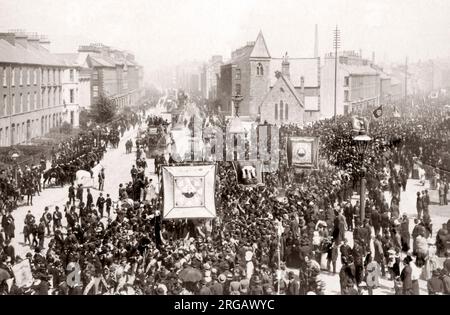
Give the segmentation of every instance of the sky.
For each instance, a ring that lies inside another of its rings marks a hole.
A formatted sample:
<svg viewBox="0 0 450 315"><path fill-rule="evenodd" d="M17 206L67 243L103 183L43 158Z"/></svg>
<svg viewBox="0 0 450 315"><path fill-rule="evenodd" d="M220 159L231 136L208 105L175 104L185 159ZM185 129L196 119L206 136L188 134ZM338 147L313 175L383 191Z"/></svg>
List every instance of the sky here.
<svg viewBox="0 0 450 315"><path fill-rule="evenodd" d="M371 58L373 51L378 62L403 62L406 56L411 61L450 56L450 0L277 0L86 0L0 0L0 31L19 29L49 35L52 52L76 52L79 45L97 42L134 52L138 61L149 71L188 60L206 61L212 54L221 54L228 60L232 50L256 39L258 32L262 30L271 55L279 57L287 51L290 57L312 57L314 52L314 27L318 24L320 57L332 50L333 30L337 24L341 32L342 50L362 50L363 57Z"/></svg>

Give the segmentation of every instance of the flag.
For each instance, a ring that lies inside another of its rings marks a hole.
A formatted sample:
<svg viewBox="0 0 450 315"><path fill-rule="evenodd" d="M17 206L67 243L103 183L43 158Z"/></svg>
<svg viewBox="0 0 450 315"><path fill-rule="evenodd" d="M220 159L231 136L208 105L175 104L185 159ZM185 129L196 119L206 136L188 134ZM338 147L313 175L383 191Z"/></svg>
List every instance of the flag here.
<svg viewBox="0 0 450 315"><path fill-rule="evenodd" d="M382 115L383 114L382 105L381 105L373 111L373 114L376 119L380 118Z"/></svg>

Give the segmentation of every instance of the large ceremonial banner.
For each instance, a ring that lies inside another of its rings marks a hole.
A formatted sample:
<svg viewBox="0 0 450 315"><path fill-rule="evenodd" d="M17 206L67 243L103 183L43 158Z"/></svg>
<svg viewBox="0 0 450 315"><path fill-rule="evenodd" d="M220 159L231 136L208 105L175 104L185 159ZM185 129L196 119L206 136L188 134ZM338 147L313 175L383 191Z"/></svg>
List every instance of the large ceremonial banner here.
<svg viewBox="0 0 450 315"><path fill-rule="evenodd" d="M216 217L215 200L214 201L215 191L215 174L216 170L215 165L203 165L199 166L163 166L163 173L164 201L164 208L163 219L189 218L212 218Z"/></svg>
<svg viewBox="0 0 450 315"><path fill-rule="evenodd" d="M240 161L236 161L232 163L235 169L238 183L244 185L255 185L262 184L262 169L263 165L261 160L244 160Z"/></svg>
<svg viewBox="0 0 450 315"><path fill-rule="evenodd" d="M318 162L319 145L319 141L318 137L290 137L288 140L287 152L288 160L289 165L292 166L302 168L317 168Z"/></svg>
<svg viewBox="0 0 450 315"><path fill-rule="evenodd" d="M25 259L19 263L15 264L12 268L16 284L19 288L21 287L25 287L30 286L33 282L33 278L30 263L28 259Z"/></svg>

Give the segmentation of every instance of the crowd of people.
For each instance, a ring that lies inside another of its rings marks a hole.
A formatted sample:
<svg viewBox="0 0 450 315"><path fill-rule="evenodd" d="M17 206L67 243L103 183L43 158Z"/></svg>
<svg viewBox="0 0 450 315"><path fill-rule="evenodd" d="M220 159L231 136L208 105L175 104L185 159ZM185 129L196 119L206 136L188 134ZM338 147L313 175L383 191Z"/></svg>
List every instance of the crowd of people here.
<svg viewBox="0 0 450 315"><path fill-rule="evenodd" d="M32 237L31 244L34 251L17 258L8 238L3 241L1 268L10 273L11 280L2 280L1 294L104 294L217 295L323 294L327 291L324 275L339 277L340 293L344 295L371 294L379 286L380 276L389 279L396 294L419 294L419 278L428 281L428 294L450 294L449 221L434 236L432 224L428 191L417 192L417 215L414 219L414 227L410 233L411 218L399 211L399 204L417 159L439 168L441 148L448 148L448 125L438 121L437 115L396 118L385 118L371 123L369 133L374 140L362 161L355 150L348 117L321 121L309 127L283 126L280 132L280 166L277 172L264 174L264 185L238 185L236 171L231 162L217 162L216 190L215 194L217 217L212 220L162 220L162 196L158 192L158 184L147 177L145 164L131 166L129 183L119 185L119 201L112 201L109 194L101 194L95 202L89 189L84 203L83 189L62 208L46 209L41 218L35 218L31 212L26 219ZM328 161L318 169L298 172L287 161L286 138L300 136L320 136L320 157ZM16 286L10 266L29 258L35 282L25 287ZM360 215L359 203L352 203L352 196L357 192L363 163L366 168L367 190L364 221ZM163 120L148 119L148 125L165 128ZM136 165L142 162L143 152L137 147ZM45 234L52 236L45 248ZM173 160L160 163L172 164ZM67 224L63 226L63 216Z"/></svg>

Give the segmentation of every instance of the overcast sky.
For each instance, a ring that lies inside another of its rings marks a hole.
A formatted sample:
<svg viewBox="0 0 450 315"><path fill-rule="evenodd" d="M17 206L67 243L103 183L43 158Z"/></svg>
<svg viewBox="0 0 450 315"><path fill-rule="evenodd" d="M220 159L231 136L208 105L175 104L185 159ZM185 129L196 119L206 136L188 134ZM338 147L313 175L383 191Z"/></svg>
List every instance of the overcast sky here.
<svg viewBox="0 0 450 315"><path fill-rule="evenodd" d="M47 34L52 42L51 51L56 52L75 52L78 45L99 42L119 48L134 51L138 59L147 71L165 65L193 59L206 60L213 54L221 54L228 58L232 50L256 38L258 31L262 30L272 56L280 56L287 50L290 57L311 57L314 50L314 24L319 25L319 50L321 56L332 49L332 31L337 23L341 29L343 50L362 50L364 56L370 58L373 50L377 60L403 61L407 54L411 60L450 56L450 0L278 0L89 0L0 0L0 31L16 28Z"/></svg>

